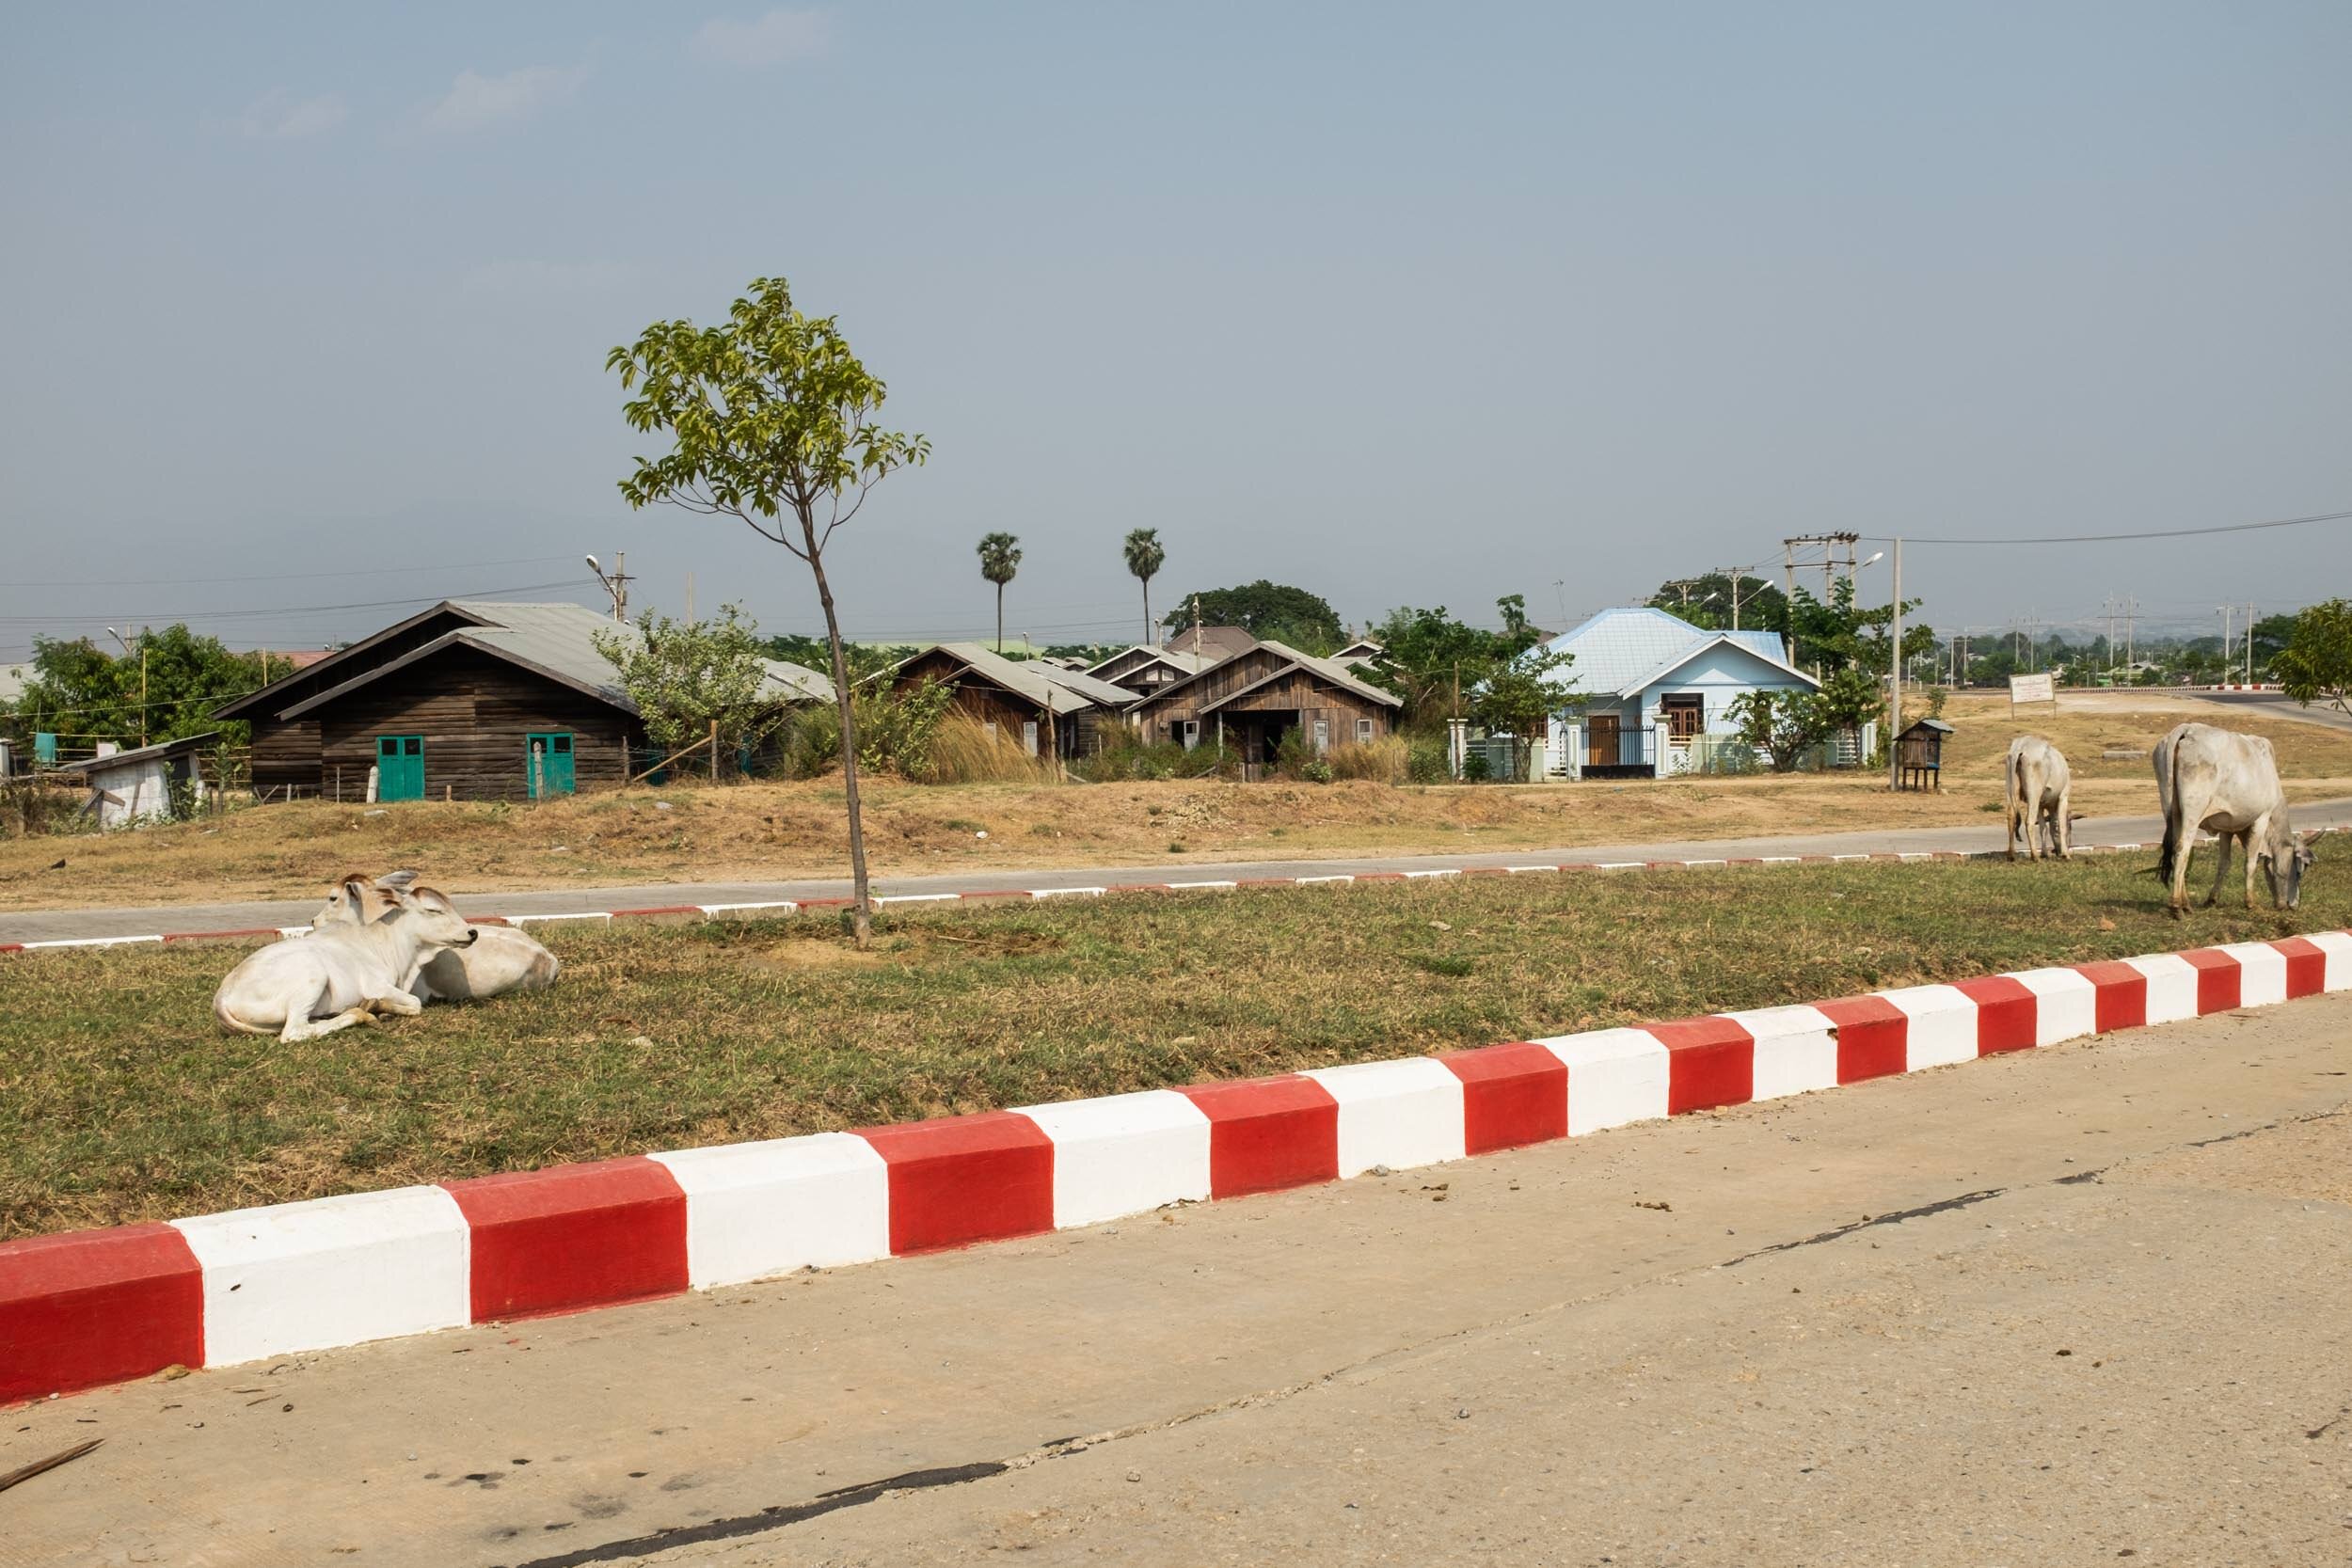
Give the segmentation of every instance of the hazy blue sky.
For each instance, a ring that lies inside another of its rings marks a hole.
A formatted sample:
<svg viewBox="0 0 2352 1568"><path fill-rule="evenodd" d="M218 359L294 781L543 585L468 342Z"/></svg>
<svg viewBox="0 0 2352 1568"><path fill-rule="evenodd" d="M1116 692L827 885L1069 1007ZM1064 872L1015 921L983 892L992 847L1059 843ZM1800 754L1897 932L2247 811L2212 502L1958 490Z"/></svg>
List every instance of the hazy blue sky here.
<svg viewBox="0 0 2352 1568"><path fill-rule="evenodd" d="M53 632L199 611L234 643L358 635L407 608L318 608L559 581L529 596L601 601L578 555L627 549L643 604L740 597L770 629L816 629L804 567L739 528L623 505L612 486L636 449L602 356L656 316L716 317L751 277L784 273L891 384L893 420L933 437L932 465L892 481L837 546L834 572L852 633L910 639L978 633L993 614L972 545L1000 528L1025 542L1007 621L1044 641L1132 636L1140 616L1119 536L1157 525L1169 553L1155 598L1263 576L1312 587L1353 619L1409 602L1479 612L1518 590L1543 623L1641 596L1669 574L1777 558L1783 534L1822 529L1984 535L2180 527L2352 508L2352 17L2342 2L2190 6L2116 5L1362 6L851 6L785 11L635 5L19 7L0 49L0 313L9 362L0 403L0 657ZM2224 596L2275 609L2352 588L2352 528L2340 524L2221 540L2011 551L1915 549L1905 564L1939 627L2083 617L2114 594L2207 626Z"/></svg>

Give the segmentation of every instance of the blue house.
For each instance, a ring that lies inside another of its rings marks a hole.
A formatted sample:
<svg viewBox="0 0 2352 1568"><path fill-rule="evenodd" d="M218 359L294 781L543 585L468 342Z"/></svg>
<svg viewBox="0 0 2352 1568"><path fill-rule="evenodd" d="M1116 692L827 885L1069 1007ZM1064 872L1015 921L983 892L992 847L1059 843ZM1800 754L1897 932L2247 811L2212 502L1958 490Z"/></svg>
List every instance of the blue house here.
<svg viewBox="0 0 2352 1568"><path fill-rule="evenodd" d="M1732 736L1738 727L1730 710L1737 699L1754 690L1818 690L1819 682L1786 662L1780 635L1765 630L1723 631L1702 628L1659 609L1642 607L1603 610L1547 645L1574 657L1565 674L1581 708L1563 715L1556 728L1574 738L1575 755L1555 755L1554 770L1593 776L1650 777L1689 770L1694 743L1703 751L1706 737Z"/></svg>

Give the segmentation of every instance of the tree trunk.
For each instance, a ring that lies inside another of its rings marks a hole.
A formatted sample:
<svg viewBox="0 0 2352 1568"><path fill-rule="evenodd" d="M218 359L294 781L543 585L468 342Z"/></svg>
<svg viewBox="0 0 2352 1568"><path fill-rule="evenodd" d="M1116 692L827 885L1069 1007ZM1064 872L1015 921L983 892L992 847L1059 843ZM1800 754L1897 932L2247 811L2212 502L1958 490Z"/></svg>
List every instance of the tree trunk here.
<svg viewBox="0 0 2352 1568"><path fill-rule="evenodd" d="M1152 627L1150 609L1149 587L1149 577L1142 578L1143 597L1143 645L1149 647L1153 645Z"/></svg>
<svg viewBox="0 0 2352 1568"><path fill-rule="evenodd" d="M995 650L1000 657L1003 651L1003 628L1002 597L1004 590L1004 583L996 583L996 643Z"/></svg>
<svg viewBox="0 0 2352 1568"><path fill-rule="evenodd" d="M835 607L821 562L820 549L811 512L800 507L798 514L825 618L841 736L845 791L853 888L851 911L853 940L860 949L869 946L871 935L871 904L862 819L851 689Z"/></svg>

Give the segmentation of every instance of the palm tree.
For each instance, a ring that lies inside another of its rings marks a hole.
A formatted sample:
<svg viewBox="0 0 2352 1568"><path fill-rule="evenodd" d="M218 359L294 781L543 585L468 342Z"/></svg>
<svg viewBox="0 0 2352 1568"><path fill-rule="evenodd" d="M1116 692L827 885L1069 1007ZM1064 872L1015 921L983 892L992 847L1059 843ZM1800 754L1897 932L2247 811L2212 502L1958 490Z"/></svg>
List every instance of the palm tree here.
<svg viewBox="0 0 2352 1568"><path fill-rule="evenodd" d="M1148 645L1154 641L1150 608L1149 582L1164 564L1166 548L1158 542L1156 530L1137 528L1125 536L1123 545L1125 562L1131 573L1142 581L1144 608L1144 642Z"/></svg>
<svg viewBox="0 0 2352 1568"><path fill-rule="evenodd" d="M997 593L997 652L1001 655L1003 648L1003 594L1005 586L1015 577L1022 555L1016 536L998 531L986 534L977 545L982 578L995 585Z"/></svg>

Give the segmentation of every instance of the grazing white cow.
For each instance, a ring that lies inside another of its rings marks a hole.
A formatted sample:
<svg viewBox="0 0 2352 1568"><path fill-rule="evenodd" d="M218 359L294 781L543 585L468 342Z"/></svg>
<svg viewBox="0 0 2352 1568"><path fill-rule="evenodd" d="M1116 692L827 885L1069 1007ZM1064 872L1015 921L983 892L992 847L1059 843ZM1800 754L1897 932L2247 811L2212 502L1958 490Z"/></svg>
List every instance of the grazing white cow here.
<svg viewBox="0 0 2352 1568"><path fill-rule="evenodd" d="M2158 874L2168 884L2169 911L2178 919L2187 909L2185 885L2194 837L2201 828L2217 833L2220 857L2205 908L2215 904L2229 865L2233 838L2246 851L2245 904L2251 909L2257 865L2267 878L2276 908L2290 910L2298 906L2301 874L2315 859L2307 842L2293 831L2270 740L2190 721L2173 728L2154 749L2153 759L2165 826Z"/></svg>
<svg viewBox="0 0 2352 1568"><path fill-rule="evenodd" d="M2022 735L2011 741L2005 762L2005 819L2008 831L2008 859L2014 861L2020 830L2025 833L2029 859L2042 859L2045 841L2056 857L2071 858L2071 770L2061 752L2044 738Z"/></svg>
<svg viewBox="0 0 2352 1568"><path fill-rule="evenodd" d="M226 1027L245 1034L277 1034L281 1041L293 1042L320 1037L358 1023L372 1023L379 1012L416 1017L423 1006L407 989L421 963L435 952L471 945L478 934L442 900L403 891L393 894L396 909L369 924L358 921L369 890L364 880L355 877L342 884L351 921L274 944L247 956L223 981L213 1003L215 1018Z"/></svg>
<svg viewBox="0 0 2352 1568"><path fill-rule="evenodd" d="M561 963L549 950L521 929L501 926L476 927L477 941L468 946L432 952L405 985L419 1001L486 999L513 991L540 989L554 983ZM418 873L401 869L375 879L355 911L341 883L312 922L313 929L370 923L397 907L396 895L412 889ZM417 897L453 915L457 912L441 893L428 888L415 890Z"/></svg>

